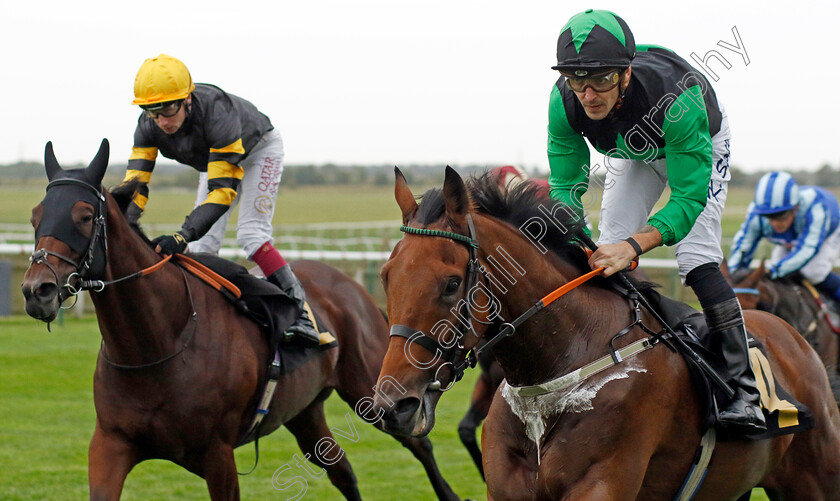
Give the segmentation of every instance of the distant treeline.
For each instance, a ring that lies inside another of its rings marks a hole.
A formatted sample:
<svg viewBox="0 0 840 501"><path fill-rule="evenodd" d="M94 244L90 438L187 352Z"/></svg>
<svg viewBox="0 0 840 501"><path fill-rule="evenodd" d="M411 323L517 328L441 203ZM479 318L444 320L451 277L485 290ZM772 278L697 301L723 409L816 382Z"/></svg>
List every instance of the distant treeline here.
<svg viewBox="0 0 840 501"><path fill-rule="evenodd" d="M341 185L371 185L388 186L394 183L394 165L381 165L369 166L324 164L322 165L286 165L282 177L282 185L287 188L297 186ZM176 164L160 162L156 167L153 176L153 184L158 187L193 187L197 176L195 169ZM435 165L425 164L405 164L397 166L406 176L409 183L416 185L441 185L443 180L444 164ZM37 162L19 162L14 164L0 165L0 184L24 180L36 181L44 178L44 165ZM826 164L815 171L789 171L800 184L828 187L840 187L840 170ZM731 186L753 187L766 171L747 173L733 166ZM482 165L460 165L455 164L451 166L463 174L482 172L494 166ZM107 186L118 184L124 175L124 171L112 166L105 180ZM533 177L547 177L548 173L539 171L535 168L525 166L525 170ZM80 168L85 165L64 166L65 169Z"/></svg>

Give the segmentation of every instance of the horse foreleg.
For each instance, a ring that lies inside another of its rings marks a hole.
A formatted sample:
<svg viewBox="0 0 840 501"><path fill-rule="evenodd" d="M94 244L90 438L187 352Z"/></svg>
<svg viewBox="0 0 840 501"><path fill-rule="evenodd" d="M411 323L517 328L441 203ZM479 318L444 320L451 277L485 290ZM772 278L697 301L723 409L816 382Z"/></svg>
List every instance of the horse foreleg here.
<svg viewBox="0 0 840 501"><path fill-rule="evenodd" d="M482 454L476 439L476 431L478 427L487 415L495 391L487 375L482 373L478 379L474 388L471 400L471 405L463 419L460 422L458 428L459 437L472 458L483 480L485 480L484 472L482 462Z"/></svg>
<svg viewBox="0 0 840 501"><path fill-rule="evenodd" d="M119 500L126 476L137 461L133 445L118 436L104 433L97 422L94 434L91 440L89 448L89 478L90 500L104 501Z"/></svg>
<svg viewBox="0 0 840 501"><path fill-rule="evenodd" d="M202 461L202 475L206 481L211 501L238 501L240 497L238 478L232 445L220 441L209 448Z"/></svg>
<svg viewBox="0 0 840 501"><path fill-rule="evenodd" d="M433 446L428 437L417 438L413 438L394 436L404 447L408 448L421 463L426 471L427 475L436 494L439 500L460 500L443 477L438 467L433 454Z"/></svg>
<svg viewBox="0 0 840 501"><path fill-rule="evenodd" d="M344 452L336 443L325 419L322 400L310 405L289 421L285 425L294 435L305 458L321 468L325 469L332 484L350 501L361 500L361 496L358 489L356 477ZM332 440L332 444L327 443Z"/></svg>

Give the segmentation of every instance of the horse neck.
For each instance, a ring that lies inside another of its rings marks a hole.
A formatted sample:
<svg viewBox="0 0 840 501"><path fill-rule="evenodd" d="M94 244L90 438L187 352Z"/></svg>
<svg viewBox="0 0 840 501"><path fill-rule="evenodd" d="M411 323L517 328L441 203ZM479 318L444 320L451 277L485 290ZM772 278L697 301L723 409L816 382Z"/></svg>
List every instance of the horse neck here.
<svg viewBox="0 0 840 501"><path fill-rule="evenodd" d="M182 273L175 265L167 264L148 275L108 285L100 292L90 293L96 311L101 333L110 358L126 364L139 364L148 362L150 358L158 358L172 352L177 338L186 325L191 312L191 307ZM114 200L109 198L107 222L107 266L105 280L109 281L125 277L150 267L162 259L131 227L117 208Z"/></svg>
<svg viewBox="0 0 840 501"><path fill-rule="evenodd" d="M536 384L569 372L598 358L607 352L607 332L618 332L630 319L626 302L610 291L586 284L576 288L537 313L519 327L514 335L500 343L494 353L502 368L506 379L513 385ZM498 255L507 254L516 264L511 267L524 270L524 274L507 273L516 276L516 283L503 282L504 289L498 286L500 279L494 279L496 286L489 286L501 307L500 316L508 323L527 310L543 297L569 281L582 275L581 271L552 252L543 254L513 227L505 224L485 225L480 226L479 239L490 242L503 242L492 249L483 249L481 258L483 264L494 277L505 276L504 272L494 269L493 263L505 262ZM593 337L598 335L605 336L603 342Z"/></svg>

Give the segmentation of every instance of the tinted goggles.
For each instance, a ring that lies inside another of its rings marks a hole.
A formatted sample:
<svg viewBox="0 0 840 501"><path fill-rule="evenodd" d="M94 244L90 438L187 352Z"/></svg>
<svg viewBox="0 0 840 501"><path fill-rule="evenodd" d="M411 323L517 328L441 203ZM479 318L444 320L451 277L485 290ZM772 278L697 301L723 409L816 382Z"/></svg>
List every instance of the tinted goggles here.
<svg viewBox="0 0 840 501"><path fill-rule="evenodd" d="M614 70L607 73L595 76L581 77L563 75L566 77L566 84L571 91L578 92L585 92L587 87L591 87L596 92L605 92L613 89L619 84L620 78L621 70Z"/></svg>
<svg viewBox="0 0 840 501"><path fill-rule="evenodd" d="M156 119L160 116L167 118L174 117L179 112L184 100L177 100L153 105L141 106L145 115L152 119Z"/></svg>

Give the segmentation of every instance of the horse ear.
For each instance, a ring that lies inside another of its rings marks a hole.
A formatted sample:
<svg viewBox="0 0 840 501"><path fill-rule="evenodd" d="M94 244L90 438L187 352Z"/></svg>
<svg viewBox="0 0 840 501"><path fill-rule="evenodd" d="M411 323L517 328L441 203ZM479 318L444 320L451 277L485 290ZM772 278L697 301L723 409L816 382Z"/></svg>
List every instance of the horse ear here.
<svg viewBox="0 0 840 501"><path fill-rule="evenodd" d="M44 161L46 173L48 178L51 182L57 174L63 170L58 163L54 153L52 142L48 141L45 148L45 157Z"/></svg>
<svg viewBox="0 0 840 501"><path fill-rule="evenodd" d="M399 169L395 166L395 198L402 212L403 223L406 224L418 207L417 203L409 187L405 177Z"/></svg>
<svg viewBox="0 0 840 501"><path fill-rule="evenodd" d="M108 166L109 156L109 143L107 139L103 139L98 152L87 168L86 173L87 176L92 185L97 186L101 183Z"/></svg>
<svg viewBox="0 0 840 501"><path fill-rule="evenodd" d="M446 171L445 180L443 188L444 200L447 214L458 227L465 225L465 217L469 208L470 202L465 183L459 174L448 165Z"/></svg>
<svg viewBox="0 0 840 501"><path fill-rule="evenodd" d="M748 276L745 284L749 287L755 287L759 282L765 275L766 271L764 265L763 259L760 266L751 272Z"/></svg>

